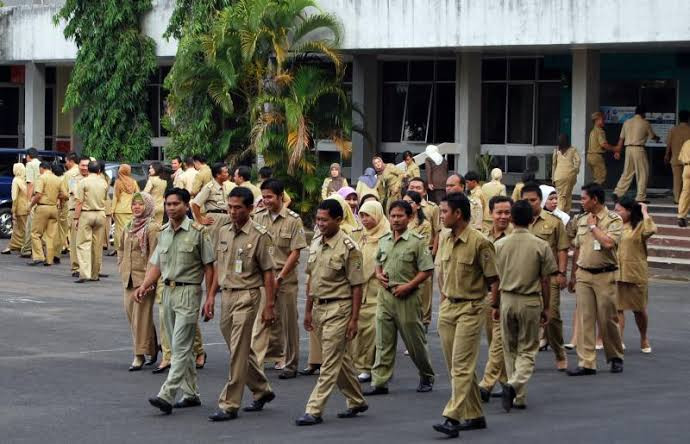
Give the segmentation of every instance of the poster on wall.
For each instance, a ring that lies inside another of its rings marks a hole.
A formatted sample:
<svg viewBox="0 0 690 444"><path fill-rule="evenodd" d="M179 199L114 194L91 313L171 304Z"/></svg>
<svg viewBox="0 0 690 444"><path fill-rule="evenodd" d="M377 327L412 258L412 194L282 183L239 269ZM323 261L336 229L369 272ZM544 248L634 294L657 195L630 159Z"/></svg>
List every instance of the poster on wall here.
<svg viewBox="0 0 690 444"><path fill-rule="evenodd" d="M661 140L659 145L664 145L668 137L668 133L675 124L676 120L676 116L675 113L646 113L645 118L649 121L653 131Z"/></svg>
<svg viewBox="0 0 690 444"><path fill-rule="evenodd" d="M633 117L635 113L635 106L600 106L601 110L604 115L604 122L607 124L622 124L626 120Z"/></svg>

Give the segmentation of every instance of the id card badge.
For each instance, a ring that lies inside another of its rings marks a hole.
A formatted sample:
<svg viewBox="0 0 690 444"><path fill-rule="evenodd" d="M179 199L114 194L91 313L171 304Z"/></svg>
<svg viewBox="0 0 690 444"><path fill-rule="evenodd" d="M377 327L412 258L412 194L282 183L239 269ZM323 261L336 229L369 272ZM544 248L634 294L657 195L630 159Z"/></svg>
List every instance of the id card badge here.
<svg viewBox="0 0 690 444"><path fill-rule="evenodd" d="M596 251L600 251L601 249L601 245L599 241L598 240L594 240L593 245L593 250Z"/></svg>
<svg viewBox="0 0 690 444"><path fill-rule="evenodd" d="M234 272L237 273L241 273L242 271L242 264L243 264L241 259L236 259L234 262Z"/></svg>

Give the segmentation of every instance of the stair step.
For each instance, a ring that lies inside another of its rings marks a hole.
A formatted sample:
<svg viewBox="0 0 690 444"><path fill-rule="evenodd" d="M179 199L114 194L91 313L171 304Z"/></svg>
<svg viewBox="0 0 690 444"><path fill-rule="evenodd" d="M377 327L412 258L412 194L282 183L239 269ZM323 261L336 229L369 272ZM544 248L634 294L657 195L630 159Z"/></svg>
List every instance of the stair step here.
<svg viewBox="0 0 690 444"><path fill-rule="evenodd" d="M678 227L677 225L667 224L657 224L658 232L660 235L677 236L677 237L690 238L690 229L686 227L687 228Z"/></svg>
<svg viewBox="0 0 690 444"><path fill-rule="evenodd" d="M690 259L676 258L659 257L655 256L648 256L648 263L650 267L657 268L670 269L680 271L690 271Z"/></svg>
<svg viewBox="0 0 690 444"><path fill-rule="evenodd" d="M669 213L650 213L652 220L657 224L665 224L677 226L677 215Z"/></svg>
<svg viewBox="0 0 690 444"><path fill-rule="evenodd" d="M690 248L690 237L686 236L675 236L655 235L648 240L648 246L658 246L675 247Z"/></svg>
<svg viewBox="0 0 690 444"><path fill-rule="evenodd" d="M685 247L671 246L654 246L650 245L648 248L648 252L650 256L657 257L679 259L690 259L690 248Z"/></svg>

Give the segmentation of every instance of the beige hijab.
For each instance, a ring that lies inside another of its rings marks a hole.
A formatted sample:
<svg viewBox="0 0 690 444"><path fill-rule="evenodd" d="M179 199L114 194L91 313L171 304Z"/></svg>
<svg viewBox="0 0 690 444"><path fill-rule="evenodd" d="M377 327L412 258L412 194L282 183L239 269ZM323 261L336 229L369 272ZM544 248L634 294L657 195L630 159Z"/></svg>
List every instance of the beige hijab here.
<svg viewBox="0 0 690 444"><path fill-rule="evenodd" d="M25 177L26 169L24 163L15 163L13 166L13 174L16 179L19 187L22 192L26 192L26 184Z"/></svg>
<svg viewBox="0 0 690 444"><path fill-rule="evenodd" d="M367 201L361 207L359 211L360 214L364 213L373 218L376 222L376 226L370 230L365 227L365 235L362 240L363 270L366 280L368 280L375 274L376 256L378 249L379 240L385 235L390 233L390 226L389 222L385 216L382 205L377 201Z"/></svg>

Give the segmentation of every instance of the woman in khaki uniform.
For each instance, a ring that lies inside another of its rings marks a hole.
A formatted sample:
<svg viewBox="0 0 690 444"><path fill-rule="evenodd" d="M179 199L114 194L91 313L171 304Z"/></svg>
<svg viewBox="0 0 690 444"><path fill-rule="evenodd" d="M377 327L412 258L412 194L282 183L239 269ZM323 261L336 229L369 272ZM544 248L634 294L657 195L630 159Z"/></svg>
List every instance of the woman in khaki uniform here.
<svg viewBox="0 0 690 444"><path fill-rule="evenodd" d="M566 213L570 212L572 205L572 191L577 179L581 162L581 158L576 148L570 145L567 135L560 134L558 146L554 151L552 161L552 179L557 190L558 198L558 208Z"/></svg>
<svg viewBox="0 0 690 444"><path fill-rule="evenodd" d="M623 220L623 230L618 252L619 266L616 279L617 283L617 298L619 325L622 337L625 324L624 310L632 310L641 336L641 352L646 353L651 353L651 346L647 336L648 316L647 312L648 284L647 241L657 231L657 227L649 215L645 204L641 204L628 197L622 197L616 205L615 210Z"/></svg>
<svg viewBox="0 0 690 444"><path fill-rule="evenodd" d="M131 176L131 166L127 164L121 164L119 167L116 181L114 186L113 213L113 217L115 225L114 236L114 244L116 249L120 250L120 245L125 227L132 219L132 200L135 193L139 192L139 187L137 183Z"/></svg>
<svg viewBox="0 0 690 444"><path fill-rule="evenodd" d="M330 167L330 176L324 179L322 187L321 195L323 200L338 192L341 188L349 186L348 185L347 179L342 176L341 167L338 163L333 163Z"/></svg>
<svg viewBox="0 0 690 444"><path fill-rule="evenodd" d="M154 288L138 303L134 300L133 295L137 289L143 282L148 266L148 261L156 246L160 227L152 218L155 206L153 198L148 193L135 193L131 199L131 210L134 217L126 225L122 234L121 241L118 245L118 263L124 289L124 306L131 330L133 342L134 359L128 371L140 371L144 365L152 365L156 361L158 346L153 315L153 309L155 294ZM149 361L144 357L149 356Z"/></svg>
<svg viewBox="0 0 690 444"><path fill-rule="evenodd" d="M366 281L363 290L363 297L359 315L359 331L353 342L353 356L355 367L360 373L358 377L360 382L367 382L371 380L371 372L375 359L376 314L377 306L377 294L381 286L375 275L376 259L379 239L390 232L390 225L385 216L382 205L376 201L369 201L364 203L360 209L359 213L364 229L364 234L359 244L363 258L362 270Z"/></svg>
<svg viewBox="0 0 690 444"><path fill-rule="evenodd" d="M164 213L164 196L167 186L167 181L160 177L163 172L163 165L159 162L153 162L149 167L149 178L146 185L145 184L144 192L148 193L153 197L155 204L154 219L157 223L162 225Z"/></svg>
<svg viewBox="0 0 690 444"><path fill-rule="evenodd" d="M21 163L15 163L13 166L13 174L14 176L11 187L12 208L11 210L13 225L13 229L11 239L8 248L2 251L2 254L9 254L13 251L20 252L24 241L26 227L26 223L29 211L29 205L25 175L25 166Z"/></svg>

